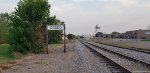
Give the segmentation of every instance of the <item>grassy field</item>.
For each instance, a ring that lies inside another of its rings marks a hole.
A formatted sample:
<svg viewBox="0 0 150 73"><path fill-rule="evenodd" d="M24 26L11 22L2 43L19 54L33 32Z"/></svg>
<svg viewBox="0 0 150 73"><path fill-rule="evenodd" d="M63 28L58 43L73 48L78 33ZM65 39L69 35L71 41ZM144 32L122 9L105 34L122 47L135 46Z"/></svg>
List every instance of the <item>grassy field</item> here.
<svg viewBox="0 0 150 73"><path fill-rule="evenodd" d="M0 64L2 64L8 62L16 60L13 58L13 55L12 57L9 51L10 45L6 44L0 44Z"/></svg>
<svg viewBox="0 0 150 73"><path fill-rule="evenodd" d="M150 42L150 39L144 39L146 40L142 40L140 41Z"/></svg>
<svg viewBox="0 0 150 73"><path fill-rule="evenodd" d="M131 39L127 39L127 40L126 39L120 39L118 40L118 39L90 39L89 41L94 41L99 43L107 44L107 45L113 45L113 46L123 47L123 48L136 48L136 49L150 50L149 44L150 45L150 43L149 40L144 40L144 41L141 40L141 41L140 40L131 40ZM120 41L121 40L121 41Z"/></svg>

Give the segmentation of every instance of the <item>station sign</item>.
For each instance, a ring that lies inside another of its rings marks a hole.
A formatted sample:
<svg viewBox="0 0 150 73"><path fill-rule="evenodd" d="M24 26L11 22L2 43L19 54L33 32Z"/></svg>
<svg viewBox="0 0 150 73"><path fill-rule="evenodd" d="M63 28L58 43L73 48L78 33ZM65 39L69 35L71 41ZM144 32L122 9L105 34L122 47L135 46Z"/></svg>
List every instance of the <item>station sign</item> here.
<svg viewBox="0 0 150 73"><path fill-rule="evenodd" d="M63 25L47 25L47 29L46 34L47 32L46 36L47 40L47 55L48 53L48 30L63 30L64 32L64 54L66 51L66 28L65 24Z"/></svg>
<svg viewBox="0 0 150 73"><path fill-rule="evenodd" d="M47 28L49 30L64 30L64 25L48 25Z"/></svg>

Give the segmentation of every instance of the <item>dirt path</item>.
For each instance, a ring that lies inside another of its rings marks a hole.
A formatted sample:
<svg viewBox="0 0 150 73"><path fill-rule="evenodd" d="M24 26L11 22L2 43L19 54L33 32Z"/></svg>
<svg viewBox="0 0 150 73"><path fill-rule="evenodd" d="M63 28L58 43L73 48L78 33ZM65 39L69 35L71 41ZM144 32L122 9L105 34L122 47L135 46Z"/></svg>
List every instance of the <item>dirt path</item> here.
<svg viewBox="0 0 150 73"><path fill-rule="evenodd" d="M2 73L87 73L85 69L79 61L79 57L75 51L75 44L73 43L71 44L69 44L68 47L68 51L65 55L63 52L63 49L61 48L56 48L54 52L51 51L51 53L47 55L42 54L33 56L32 58L24 60L22 63L7 70Z"/></svg>

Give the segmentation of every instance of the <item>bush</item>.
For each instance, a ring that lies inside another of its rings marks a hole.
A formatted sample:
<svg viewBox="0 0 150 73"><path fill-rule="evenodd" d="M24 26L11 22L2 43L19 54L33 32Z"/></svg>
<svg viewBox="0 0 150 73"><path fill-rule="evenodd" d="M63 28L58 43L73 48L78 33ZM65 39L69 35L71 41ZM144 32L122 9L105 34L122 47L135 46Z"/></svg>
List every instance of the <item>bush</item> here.
<svg viewBox="0 0 150 73"><path fill-rule="evenodd" d="M75 39L75 35L71 34L68 34L67 37L70 41L71 40Z"/></svg>
<svg viewBox="0 0 150 73"><path fill-rule="evenodd" d="M1 13L0 16L0 44L6 44L10 41L8 40L9 38L9 26L10 22L9 15L8 13Z"/></svg>
<svg viewBox="0 0 150 73"><path fill-rule="evenodd" d="M42 51L45 47L44 48L45 44L45 40L46 41L44 37L45 33L44 32L46 31L42 29L46 29L46 24L44 24L49 16L49 11L50 5L48 4L48 0L20 0L19 4L18 2L18 7L17 7L15 12L11 15L11 26L10 31L11 35L10 37L11 51L26 54L30 52L37 53L41 53Z"/></svg>

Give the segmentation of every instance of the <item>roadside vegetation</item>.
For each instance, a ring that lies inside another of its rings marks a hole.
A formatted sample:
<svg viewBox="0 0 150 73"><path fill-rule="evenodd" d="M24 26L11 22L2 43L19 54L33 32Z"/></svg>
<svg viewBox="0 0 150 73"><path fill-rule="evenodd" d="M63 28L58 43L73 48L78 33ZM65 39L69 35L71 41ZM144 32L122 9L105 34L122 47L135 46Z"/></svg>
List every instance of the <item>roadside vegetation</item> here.
<svg viewBox="0 0 150 73"><path fill-rule="evenodd" d="M1 13L0 16L0 44L4 44L9 42L9 22L10 24L9 14L7 13Z"/></svg>
<svg viewBox="0 0 150 73"><path fill-rule="evenodd" d="M47 47L46 43L47 39L46 38L47 32L46 34L47 29L46 26L49 25L64 25L65 23L60 20L55 17L57 16L51 16L50 14L50 10L51 6L48 2L48 0L20 0L15 9L15 11L9 14L7 13L1 13L0 16L0 64L6 63L10 61L13 61L19 58L31 53L32 54L45 53L46 45ZM62 41L63 32L62 34L63 31L48 31L48 43L51 44L57 44L62 43L63 39Z"/></svg>
<svg viewBox="0 0 150 73"><path fill-rule="evenodd" d="M9 50L10 49L10 45L8 44L1 44L0 47L0 64L5 63L10 61L14 61L15 59L11 54Z"/></svg>
<svg viewBox="0 0 150 73"><path fill-rule="evenodd" d="M141 40L141 41L150 42L150 39L143 39L145 40Z"/></svg>
<svg viewBox="0 0 150 73"><path fill-rule="evenodd" d="M70 32L67 36L68 40L68 44L69 43L75 42L76 36L74 34L70 34Z"/></svg>
<svg viewBox="0 0 150 73"><path fill-rule="evenodd" d="M73 34L68 34L67 37L69 40L73 40L77 37Z"/></svg>

